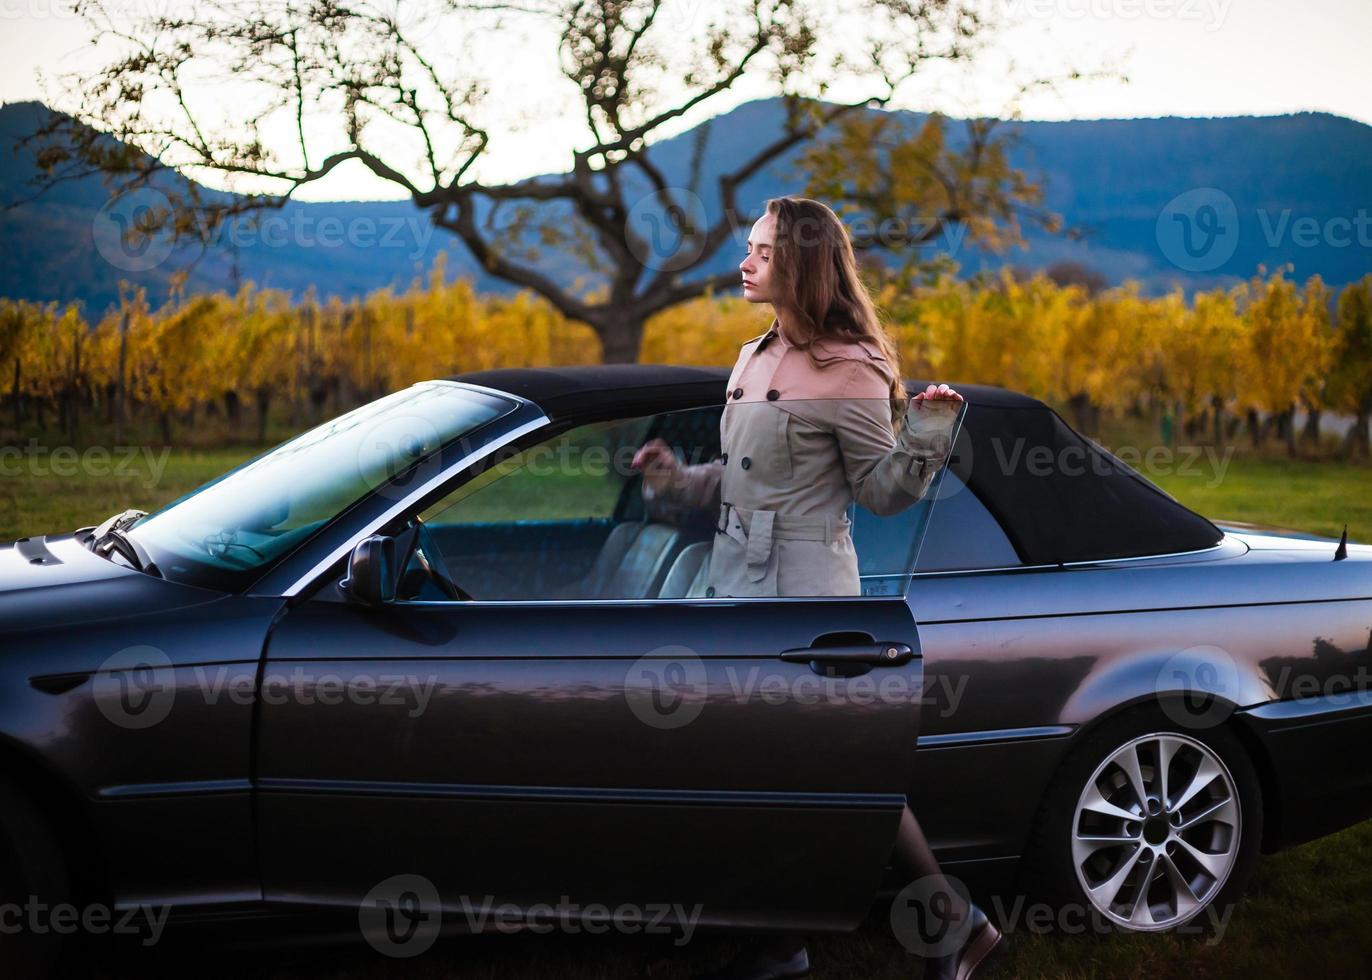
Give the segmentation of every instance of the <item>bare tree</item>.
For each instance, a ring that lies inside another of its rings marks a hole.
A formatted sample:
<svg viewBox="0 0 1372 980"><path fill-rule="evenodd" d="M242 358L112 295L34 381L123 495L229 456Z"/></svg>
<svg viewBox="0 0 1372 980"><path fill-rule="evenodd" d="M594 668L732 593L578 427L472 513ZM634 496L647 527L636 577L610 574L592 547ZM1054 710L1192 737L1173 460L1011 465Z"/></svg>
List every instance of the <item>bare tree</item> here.
<svg viewBox="0 0 1372 980"><path fill-rule="evenodd" d="M99 70L76 79L63 114L43 131L41 159L52 182L99 171L125 191L155 182L164 171L211 173L250 188L247 194L206 193L190 182L154 184L171 195L164 213L143 216L144 232L203 233L238 215L280 206L343 165L360 166L404 191L440 227L455 234L489 273L546 297L562 314L590 325L601 338L606 362L636 360L645 322L654 313L690 298L739 285L737 271L691 276L756 219L761 207L740 207L740 185L853 110L886 106L906 81L931 61L962 61L973 54L988 28L972 0L753 0L726 6L683 0L524 0L520 3L445 1L415 13L418 0L204 0L188 14L156 14L125 22L95 0L77 0L107 58ZM493 78L468 74L473 46L495 39L514 21L540 26L555 40L561 76L574 87L588 137L565 174L498 183L475 177L502 109ZM650 151L650 141L719 105L745 83L781 95L785 120L780 133L761 139L703 190L704 125L685 179L670 180ZM1004 182L992 182L948 208L947 221L994 221L1003 209ZM548 270L549 249L580 264L586 289L570 289ZM835 101L827 96L838 82L850 97ZM653 222L671 233L665 246ZM702 200L715 196L710 220Z"/></svg>

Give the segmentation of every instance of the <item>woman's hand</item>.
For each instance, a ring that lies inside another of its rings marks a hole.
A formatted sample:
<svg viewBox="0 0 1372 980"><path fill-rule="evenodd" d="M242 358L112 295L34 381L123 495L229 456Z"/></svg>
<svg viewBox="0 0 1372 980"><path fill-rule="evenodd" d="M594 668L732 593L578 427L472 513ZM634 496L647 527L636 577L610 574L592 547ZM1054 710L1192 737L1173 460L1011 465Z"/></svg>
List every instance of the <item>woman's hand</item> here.
<svg viewBox="0 0 1372 980"><path fill-rule="evenodd" d="M675 454L665 441L659 438L654 438L645 443L637 452L631 462L632 467L643 471L643 485L656 493L665 489L680 471L680 464Z"/></svg>
<svg viewBox="0 0 1372 980"><path fill-rule="evenodd" d="M931 383L925 391L919 392L912 396L910 401L922 408L922 404L917 404L927 400L951 400L959 402L964 400L963 396L944 382L936 386Z"/></svg>

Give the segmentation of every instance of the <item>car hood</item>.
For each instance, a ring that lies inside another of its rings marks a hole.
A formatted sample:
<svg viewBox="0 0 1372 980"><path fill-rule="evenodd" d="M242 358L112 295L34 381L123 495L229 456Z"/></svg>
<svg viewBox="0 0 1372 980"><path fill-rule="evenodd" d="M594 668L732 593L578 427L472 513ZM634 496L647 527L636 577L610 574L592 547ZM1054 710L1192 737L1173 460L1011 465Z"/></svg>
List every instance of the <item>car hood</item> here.
<svg viewBox="0 0 1372 980"><path fill-rule="evenodd" d="M126 567L92 553L72 534L25 538L0 545L0 635L60 624L73 625L110 620L209 602L222 597L221 593L170 582Z"/></svg>

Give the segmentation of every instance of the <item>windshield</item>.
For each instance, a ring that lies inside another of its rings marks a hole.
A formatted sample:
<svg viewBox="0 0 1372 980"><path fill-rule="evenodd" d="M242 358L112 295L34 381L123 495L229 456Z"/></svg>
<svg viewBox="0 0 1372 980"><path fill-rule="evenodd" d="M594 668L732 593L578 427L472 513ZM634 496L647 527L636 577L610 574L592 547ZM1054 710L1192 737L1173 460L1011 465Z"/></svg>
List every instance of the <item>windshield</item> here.
<svg viewBox="0 0 1372 980"><path fill-rule="evenodd" d="M252 583L274 563L364 496L413 467L396 493L405 491L419 476L427 476L424 465L414 466L448 443L516 408L514 401L455 385L436 382L420 384L377 400L307 432L246 463L139 521L127 534L147 550L167 579L234 592Z"/></svg>

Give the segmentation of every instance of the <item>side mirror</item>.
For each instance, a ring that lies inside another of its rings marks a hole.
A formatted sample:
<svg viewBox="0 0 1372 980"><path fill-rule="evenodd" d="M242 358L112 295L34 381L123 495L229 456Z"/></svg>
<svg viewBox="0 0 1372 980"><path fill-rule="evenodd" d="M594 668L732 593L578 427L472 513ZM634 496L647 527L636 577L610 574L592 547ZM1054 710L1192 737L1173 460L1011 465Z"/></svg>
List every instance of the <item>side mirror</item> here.
<svg viewBox="0 0 1372 980"><path fill-rule="evenodd" d="M377 607L394 601L396 594L396 580L395 539L381 535L372 535L357 544L350 557L346 576L339 584L340 591L353 603L368 607Z"/></svg>

